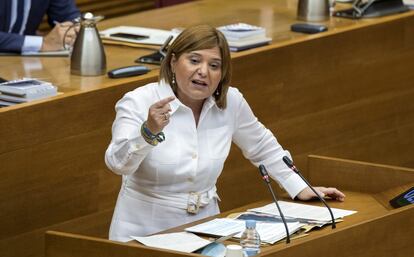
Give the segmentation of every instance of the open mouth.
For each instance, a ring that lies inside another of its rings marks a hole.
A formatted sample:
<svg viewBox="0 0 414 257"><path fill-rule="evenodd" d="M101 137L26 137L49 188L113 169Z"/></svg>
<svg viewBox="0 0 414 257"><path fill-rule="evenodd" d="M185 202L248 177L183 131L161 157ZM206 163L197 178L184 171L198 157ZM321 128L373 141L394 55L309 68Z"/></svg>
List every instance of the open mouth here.
<svg viewBox="0 0 414 257"><path fill-rule="evenodd" d="M196 84L194 85L205 87L209 85L205 82L200 80L191 80L193 84Z"/></svg>

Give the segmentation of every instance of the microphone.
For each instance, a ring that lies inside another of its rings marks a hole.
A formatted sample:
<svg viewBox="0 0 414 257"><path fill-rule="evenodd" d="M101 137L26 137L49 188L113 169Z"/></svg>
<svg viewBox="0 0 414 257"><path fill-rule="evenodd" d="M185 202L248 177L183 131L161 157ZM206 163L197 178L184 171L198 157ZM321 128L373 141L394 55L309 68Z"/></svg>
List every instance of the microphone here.
<svg viewBox="0 0 414 257"><path fill-rule="evenodd" d="M167 48L170 42L173 38L173 37L174 36L170 35L163 44L158 51L148 55L142 56L135 60L136 63L143 63L156 64L160 65L163 59L165 58L166 54Z"/></svg>
<svg viewBox="0 0 414 257"><path fill-rule="evenodd" d="M173 37L171 34L166 40L160 48L159 51L165 58L166 54L167 48L170 42L173 38Z"/></svg>
<svg viewBox="0 0 414 257"><path fill-rule="evenodd" d="M323 203L327 208L330 214L332 222L332 229L336 228L336 225L333 213L331 209L324 199L322 198L310 184L302 175L298 169L295 166L290 158L284 155L283 160L288 167L301 177L301 178L309 187L315 194L319 199L319 200L323 202Z"/></svg>
<svg viewBox="0 0 414 257"><path fill-rule="evenodd" d="M271 187L269 178L268 173L264 165L260 164L262 165L259 165L259 170L263 179L266 183L272 195L274 201L276 205L281 218L285 227L286 233L286 243L289 244L290 242L290 237L288 227L284 216L278 203L278 200L276 196L273 191L272 187Z"/></svg>

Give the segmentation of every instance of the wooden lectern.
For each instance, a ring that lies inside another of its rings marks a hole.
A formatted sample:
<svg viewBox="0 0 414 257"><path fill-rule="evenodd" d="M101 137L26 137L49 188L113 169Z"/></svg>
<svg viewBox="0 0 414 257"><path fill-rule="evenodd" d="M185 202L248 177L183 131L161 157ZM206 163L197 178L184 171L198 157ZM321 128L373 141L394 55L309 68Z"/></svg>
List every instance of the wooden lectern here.
<svg viewBox="0 0 414 257"><path fill-rule="evenodd" d="M414 247L412 240L414 236L414 205L410 205L396 209L392 208L388 201L405 190L414 185L414 169L368 163L318 156L308 156L308 163L307 176L313 185L326 185L338 187L347 195L346 202L329 201L332 207L359 211L356 214L346 217L343 222L337 224L336 230L327 225L321 229L310 232L308 236L293 240L290 244L286 244L282 241L272 246L263 247L260 256L289 257L319 257L323 256L348 257L387 257L391 256L405 257L414 256ZM46 257L156 257L201 256L197 254L190 254L148 247L141 245L136 242L121 243L104 239L48 230L46 234L46 244L45 249ZM255 203L231 211L242 211L250 207L263 205L271 201ZM318 201L313 201L309 204L321 205ZM176 231L181 231L184 226L176 229ZM225 216L231 212L227 212L219 216Z"/></svg>

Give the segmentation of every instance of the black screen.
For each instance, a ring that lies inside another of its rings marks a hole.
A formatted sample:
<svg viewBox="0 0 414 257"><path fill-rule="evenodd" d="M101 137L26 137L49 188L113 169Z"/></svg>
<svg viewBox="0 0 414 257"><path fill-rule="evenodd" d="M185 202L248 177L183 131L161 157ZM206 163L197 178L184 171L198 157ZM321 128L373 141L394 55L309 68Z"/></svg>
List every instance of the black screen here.
<svg viewBox="0 0 414 257"><path fill-rule="evenodd" d="M401 207L409 204L414 203L414 187L413 187L399 195L391 200L390 201L391 206L392 206L395 208Z"/></svg>
<svg viewBox="0 0 414 257"><path fill-rule="evenodd" d="M117 37L122 38L136 40L140 40L147 39L150 37L146 35L140 35L125 33L113 33L115 34L110 34L111 37Z"/></svg>

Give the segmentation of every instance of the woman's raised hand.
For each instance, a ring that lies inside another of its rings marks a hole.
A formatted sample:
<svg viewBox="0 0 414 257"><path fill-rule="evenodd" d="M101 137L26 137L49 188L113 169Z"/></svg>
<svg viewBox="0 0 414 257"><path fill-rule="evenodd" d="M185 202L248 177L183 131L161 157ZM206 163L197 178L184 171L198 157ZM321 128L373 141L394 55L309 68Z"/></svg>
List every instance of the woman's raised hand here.
<svg viewBox="0 0 414 257"><path fill-rule="evenodd" d="M174 96L170 96L159 101L150 106L147 119L147 127L153 134L157 134L163 130L166 125L168 125L170 116L169 112L171 111L171 108L169 103L175 99L175 97Z"/></svg>

